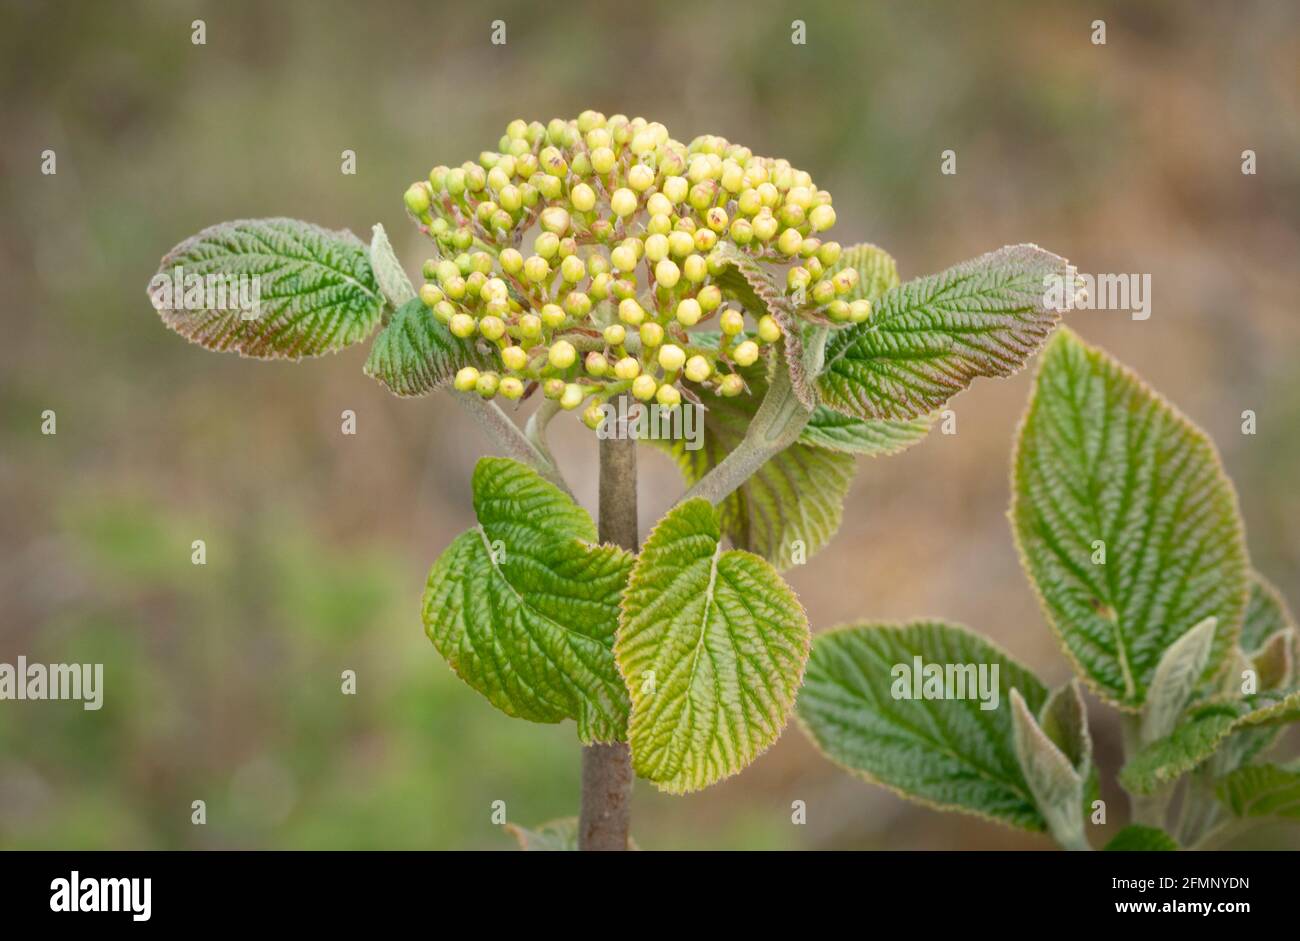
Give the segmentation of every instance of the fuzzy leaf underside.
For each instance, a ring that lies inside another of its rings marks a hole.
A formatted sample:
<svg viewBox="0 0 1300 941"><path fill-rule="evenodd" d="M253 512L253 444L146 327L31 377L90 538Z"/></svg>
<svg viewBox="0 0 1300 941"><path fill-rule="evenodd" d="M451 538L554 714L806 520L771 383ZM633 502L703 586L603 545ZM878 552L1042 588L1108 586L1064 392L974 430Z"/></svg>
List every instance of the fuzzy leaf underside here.
<svg viewBox="0 0 1300 941"><path fill-rule="evenodd" d="M1212 756L1234 735L1249 734L1300 720L1300 690L1266 692L1236 700L1214 700L1193 707L1182 721L1169 735L1142 748L1120 771L1120 783L1132 793L1150 794L1170 784L1179 777L1196 768Z"/></svg>
<svg viewBox="0 0 1300 941"><path fill-rule="evenodd" d="M159 276L171 277L179 266L187 278L191 274L232 285L242 278L256 278L260 287L260 311L256 319L245 319L228 298L224 310L219 297L201 309L185 309L174 296L172 306L165 306L163 288L156 279L150 283L149 294L165 325L208 350L235 351L251 357L297 359L337 351L365 339L379 322L386 303L370 264L366 245L348 231L331 231L296 219L276 218L228 222L207 228L173 248L160 262Z"/></svg>
<svg viewBox="0 0 1300 941"><path fill-rule="evenodd" d="M675 507L657 524L641 550L625 591L615 654L633 701L628 728L634 771L667 792L678 793L697 790L740 771L776 740L789 718L808 656L809 630L806 615L793 592L770 565L751 552L720 550L721 528L713 507L706 500L692 499Z"/></svg>
<svg viewBox="0 0 1300 941"><path fill-rule="evenodd" d="M1296 631L1295 623L1280 593L1273 585L1257 573L1252 572L1248 600L1239 643L1242 650L1248 653L1254 653L1260 650L1271 637L1279 632Z"/></svg>
<svg viewBox="0 0 1300 941"><path fill-rule="evenodd" d="M1160 828L1137 824L1133 824L1125 827L1108 842L1104 849L1106 851L1133 851L1138 852L1161 851L1179 851L1179 845L1170 835Z"/></svg>
<svg viewBox="0 0 1300 941"><path fill-rule="evenodd" d="M461 367L472 366L482 371L494 368L495 357L479 348L475 340L455 337L445 325L436 319L428 308L417 298L402 305L375 339L364 367L365 373L377 380L398 397L422 396L449 384Z"/></svg>
<svg viewBox="0 0 1300 941"><path fill-rule="evenodd" d="M832 334L827 343L823 368L816 384L822 403L857 418L904 420L928 414L980 377L1002 377L1016 372L1048 337L1060 314L1047 304L1047 278L1070 277L1065 260L1032 245L1016 245L1000 249L937 274L910 281L887 292L875 302L870 320Z"/></svg>
<svg viewBox="0 0 1300 941"><path fill-rule="evenodd" d="M872 456L889 456L898 453L925 439L938 417L936 413L909 420L863 420L844 415L825 406L817 406L800 436L799 442L835 451Z"/></svg>
<svg viewBox="0 0 1300 941"><path fill-rule="evenodd" d="M586 512L532 469L509 459L483 458L474 472L474 502L479 525L458 537L432 567L424 597L423 616L427 635L458 675L505 713L532 721L552 723L574 718L583 743L620 741L625 737L628 697L612 653L620 597L632 567L633 555L611 545L596 545L596 530Z"/></svg>
<svg viewBox="0 0 1300 941"><path fill-rule="evenodd" d="M372 227L372 237L369 252L370 263L375 274L376 281L392 309L399 309L417 296L414 288L396 256L382 224L377 224Z"/></svg>
<svg viewBox="0 0 1300 941"><path fill-rule="evenodd" d="M1010 691L1017 688L1030 711L1037 712L1047 699L1047 690L1031 672L966 628L939 621L919 621L901 625L863 623L835 629L816 637L797 711L801 724L817 747L833 762L900 795L940 809L962 811L1034 832L1046 827L1016 757L1010 708ZM998 665L998 708L982 711L978 699L894 699L892 667L900 664L910 670L917 655L927 664Z"/></svg>
<svg viewBox="0 0 1300 941"><path fill-rule="evenodd" d="M1235 817L1245 818L1273 816L1300 820L1300 772L1271 764L1262 764L1240 768L1216 782L1216 795Z"/></svg>
<svg viewBox="0 0 1300 941"><path fill-rule="evenodd" d="M1141 707L1161 655L1183 634L1211 616L1219 619L1204 678L1219 670L1240 628L1247 595L1247 558L1235 494L1206 435L1114 359L1062 329L1044 351L1031 401L1023 420L1013 462L1012 526L1025 568L1034 584L1052 628L1078 671L1102 697L1124 709ZM1095 541L1104 542L1105 564L1094 564Z"/></svg>
<svg viewBox="0 0 1300 941"><path fill-rule="evenodd" d="M753 551L783 571L794 562L794 542L803 542L806 560L830 542L841 525L843 505L856 469L853 456L799 442L780 451L718 505L723 529L736 548ZM685 440L654 440L657 445L673 456L689 486L694 485L740 444L760 405L768 385L759 365L741 371L750 386L750 393L728 398L700 389L700 401L705 407L701 448L688 451Z"/></svg>

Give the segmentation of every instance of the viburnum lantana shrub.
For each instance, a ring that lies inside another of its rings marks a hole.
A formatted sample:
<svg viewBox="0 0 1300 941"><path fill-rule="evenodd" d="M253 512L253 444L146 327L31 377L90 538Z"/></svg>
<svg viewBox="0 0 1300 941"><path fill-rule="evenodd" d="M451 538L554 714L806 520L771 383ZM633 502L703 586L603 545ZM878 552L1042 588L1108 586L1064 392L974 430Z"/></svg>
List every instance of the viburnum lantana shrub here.
<svg viewBox="0 0 1300 941"><path fill-rule="evenodd" d="M1099 698L1123 713L1125 760L1117 781L1131 796L1133 822L1107 843L1106 849L1142 850L1205 846L1244 824L1267 818L1300 818L1300 764L1272 764L1264 756L1285 725L1300 721L1300 688L1296 684L1297 630L1280 596L1249 564L1235 492L1208 437L1141 380L1103 352L1062 329L1047 345L1013 458L1012 528L1022 561L1051 627L1077 674ZM799 719L812 740L838 765L914 800L1049 834L1067 849L1088 849L1087 825L1106 822L1079 681L1051 690L1009 655L960 625L925 620L899 625L865 622L822 634L815 643L799 703ZM954 684L988 695L954 697Z"/></svg>
<svg viewBox="0 0 1300 941"><path fill-rule="evenodd" d="M776 740L789 720L809 661L810 631L805 611L779 572L824 547L837 530L857 455L890 455L925 437L937 409L977 378L1010 375L1043 344L1059 319L1045 286L1074 281L1065 260L1029 244L1003 248L934 275L901 284L892 258L874 245L842 246L828 237L837 220L831 197L806 172L713 135L679 143L662 124L586 111L575 120L512 121L494 148L459 166L439 166L405 191L405 207L432 245L418 288L410 282L379 225L368 248L352 235L289 219L245 220L207 228L166 255L149 293L169 327L206 347L258 357L297 359L343 349L379 329L364 370L400 397L446 390L479 421L498 454L478 462L472 493L478 525L456 538L433 564L424 594L423 622L434 647L465 682L508 715L548 724L572 719L584 748L580 818L519 832L524 846L628 847L627 801L633 773L674 794L701 789L740 771ZM689 408L703 417L702 448L678 436L652 442L676 457L689 488L641 545L636 525L636 434L647 416L631 403L673 420ZM562 412L574 412L599 438L600 503L597 523L573 499L547 443L547 425ZM851 653L848 633L819 642L807 722L853 753L844 762L865 771L891 752L826 705L829 670ZM988 793L987 802L1025 826L1040 820L1021 788ZM917 629L956 655L1002 656L979 642L934 627ZM202 287L254 280L253 305L218 304ZM1007 671L1025 703L1037 710L1047 695L1027 673ZM844 703L855 720L879 726L883 720L860 704ZM535 401L523 429L506 413ZM988 723L971 722L970 734L988 735ZM857 676L869 698L875 674Z"/></svg>

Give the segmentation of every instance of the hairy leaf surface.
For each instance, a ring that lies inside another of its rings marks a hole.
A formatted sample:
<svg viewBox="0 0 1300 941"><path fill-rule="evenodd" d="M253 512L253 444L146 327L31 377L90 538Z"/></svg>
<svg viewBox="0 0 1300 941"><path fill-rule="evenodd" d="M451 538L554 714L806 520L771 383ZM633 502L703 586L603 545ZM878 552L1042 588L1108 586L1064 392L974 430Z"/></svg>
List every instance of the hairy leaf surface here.
<svg viewBox="0 0 1300 941"><path fill-rule="evenodd" d="M482 458L474 473L474 503L479 525L458 537L433 566L424 596L423 617L427 635L456 673L506 714L542 723L575 718L583 743L623 741L629 701L612 653L620 597L632 567L633 555L611 545L595 545L598 534L587 513L529 467L509 459Z"/></svg>
<svg viewBox="0 0 1300 941"><path fill-rule="evenodd" d="M1217 628L1203 674L1206 681L1219 670L1240 628L1247 595L1247 559L1236 497L1207 436L1110 356L1062 330L1044 352L1031 402L1022 423L1015 455L1011 518L1022 561L1037 590L1050 623L1077 670L1103 698L1126 709L1141 707L1164 650L1207 618L1217 617Z"/></svg>
<svg viewBox="0 0 1300 941"><path fill-rule="evenodd" d="M789 718L809 651L808 619L793 592L770 565L751 552L721 550L722 531L714 509L706 500L692 499L675 507L655 527L641 550L628 584L614 653L631 695L632 709L628 728L634 770L663 790L675 793L697 790L740 771L776 740Z"/></svg>
<svg viewBox="0 0 1300 941"><path fill-rule="evenodd" d="M1123 828L1104 848L1105 851L1134 851L1139 852L1162 851L1179 851L1179 845L1170 835L1160 828L1137 824L1133 824Z"/></svg>
<svg viewBox="0 0 1300 941"><path fill-rule="evenodd" d="M880 296L868 321L831 334L826 346L823 367L816 384L823 403L845 414L864 419L907 420L933 411L977 378L1005 376L1017 371L1045 340L1059 318L1058 311L1047 303L1048 278L1073 278L1064 259L1031 245L1009 246L933 275L907 282Z"/></svg>
<svg viewBox="0 0 1300 941"><path fill-rule="evenodd" d="M1239 768L1216 783L1216 794L1235 817L1262 817L1273 816L1300 819L1300 772L1268 763Z"/></svg>
<svg viewBox="0 0 1300 941"><path fill-rule="evenodd" d="M1016 756L1010 706L1010 691L1017 688L1029 710L1039 712L1047 697L1047 690L1035 676L1009 656L962 626L938 621L920 621L899 625L864 622L817 635L798 709L800 722L819 749L836 764L907 797L931 806L970 813L1029 830L1042 830L1045 825ZM978 698L923 699L895 698L895 666L911 671L918 656L924 664L973 665L997 666L997 708L984 711Z"/></svg>
<svg viewBox="0 0 1300 941"><path fill-rule="evenodd" d="M485 371L494 368L495 359L476 344L475 340L458 338L417 298L404 304L375 339L364 368L366 374L377 380L395 394L402 397L421 396L449 384L459 369L468 365Z"/></svg>
<svg viewBox="0 0 1300 941"><path fill-rule="evenodd" d="M188 339L214 351L234 350L251 357L297 359L336 351L365 339L380 321L385 302L370 263L366 245L348 231L331 231L291 218L230 221L206 229L173 248L161 261L158 275L149 284L149 295L165 324ZM186 299L165 285L186 282L191 275L226 286L225 294ZM260 300L255 317L249 319L231 298L229 287L244 284L249 295L255 282Z"/></svg>

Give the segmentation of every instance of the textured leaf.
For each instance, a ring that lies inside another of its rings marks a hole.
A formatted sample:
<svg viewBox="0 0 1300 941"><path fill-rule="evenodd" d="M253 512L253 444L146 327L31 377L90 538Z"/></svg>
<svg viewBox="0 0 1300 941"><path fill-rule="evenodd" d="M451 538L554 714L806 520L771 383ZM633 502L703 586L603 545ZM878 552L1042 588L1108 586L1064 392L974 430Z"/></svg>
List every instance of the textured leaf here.
<svg viewBox="0 0 1300 941"><path fill-rule="evenodd" d="M1178 851L1179 847L1176 841L1165 831L1155 827L1135 824L1124 827L1104 848L1105 851Z"/></svg>
<svg viewBox="0 0 1300 941"><path fill-rule="evenodd" d="M348 231L331 231L295 219L277 218L229 222L210 227L176 246L164 258L148 289L152 302L169 328L207 348L220 351L233 350L252 357L297 359L336 351L365 339L379 322L385 304L364 244ZM191 275L228 285L257 283L261 306L254 319L245 319L226 291L224 310L221 298L202 298L201 309L185 309L175 291L164 285L187 281Z"/></svg>
<svg viewBox="0 0 1300 941"><path fill-rule="evenodd" d="M1161 654L1182 635L1210 616L1219 619L1204 678L1208 680L1222 665L1238 631L1245 608L1247 585L1246 553L1236 497L1209 439L1170 405L1110 357L1063 329L1044 352L1030 405L1023 420L1015 456L1011 518L1022 561L1035 586L1050 623L1079 673L1104 698L1128 710L1142 706ZM1104 542L1105 564L1094 564L1095 541Z"/></svg>
<svg viewBox="0 0 1300 941"><path fill-rule="evenodd" d="M1084 778L1088 777L1092 756L1092 742L1089 730L1086 710L1077 680L1052 691L1037 717L1043 732L1066 756L1075 770Z"/></svg>
<svg viewBox="0 0 1300 941"><path fill-rule="evenodd" d="M1248 601L1239 643L1244 652L1253 653L1259 651L1272 636L1281 631L1295 631L1295 622L1280 592L1258 573L1251 572L1251 576Z"/></svg>
<svg viewBox="0 0 1300 941"><path fill-rule="evenodd" d="M820 634L816 639L798 709L800 722L818 748L835 763L906 797L937 808L968 812L1032 831L1046 827L1016 758L1009 704L1010 691L1017 688L1030 710L1039 711L1048 696L1044 687L1028 670L986 641L963 627L938 621L919 621L900 626L872 623L855 624ZM898 664L910 670L917 656L926 664L953 665L964 664L987 665L990 682L994 665L998 670L998 708L984 711L978 698L926 699L895 698L893 668Z"/></svg>
<svg viewBox="0 0 1300 941"><path fill-rule="evenodd" d="M1258 729L1282 725L1300 719L1300 691L1271 691L1237 700L1215 700L1193 707L1186 718L1167 736L1142 748L1124 767L1120 774L1120 782L1130 792L1147 794L1155 792L1209 759L1234 734L1251 734Z"/></svg>
<svg viewBox="0 0 1300 941"><path fill-rule="evenodd" d="M1273 816L1300 819L1300 772L1269 764L1242 767L1216 782L1216 794L1235 817L1262 817Z"/></svg>
<svg viewBox="0 0 1300 941"><path fill-rule="evenodd" d="M1010 696L1013 742L1019 765L1039 812L1045 820L1048 831L1066 847L1081 848L1086 846L1083 818L1083 799L1086 780L1090 769L1077 769L1071 759L1041 727L1018 690L1012 688Z"/></svg>
<svg viewBox="0 0 1300 941"><path fill-rule="evenodd" d="M978 378L1005 376L1017 371L1044 341L1060 316L1046 304L1047 278L1068 276L1066 260L1031 245L1009 246L934 275L911 281L891 290L876 301L870 320L832 334L826 345L823 369L816 382L823 404L857 418L906 420L929 413Z"/></svg>
<svg viewBox="0 0 1300 941"><path fill-rule="evenodd" d="M450 383L459 369L464 366L473 366L481 370L493 369L496 362L494 357L477 346L474 340L455 337L442 322L438 321L424 304L417 298L406 303L394 314L388 324L375 339L364 368L365 373L378 381L399 397L421 396Z"/></svg>
<svg viewBox="0 0 1300 941"><path fill-rule="evenodd" d="M801 435L799 442L836 451L873 456L886 456L895 454L921 441L929 432L937 416L933 414L904 421L863 420L844 415L824 406L817 406Z"/></svg>
<svg viewBox="0 0 1300 941"><path fill-rule="evenodd" d="M659 522L645 543L628 582L615 649L617 661L631 694L632 708L628 729L635 771L666 791L678 793L700 789L741 770L776 740L788 720L808 656L809 630L806 616L795 595L769 564L749 552L720 550L721 527L710 503L695 498L676 506Z"/></svg>
<svg viewBox="0 0 1300 941"><path fill-rule="evenodd" d="M479 525L458 537L432 567L424 597L423 617L427 635L458 675L506 714L540 722L577 721L579 738L586 743L624 740L628 697L612 654L619 600L634 560L631 554L611 545L595 545L596 531L588 515L557 488L525 465L503 458L483 458L474 472L474 502Z"/></svg>
<svg viewBox="0 0 1300 941"><path fill-rule="evenodd" d="M753 551L783 571L794 562L794 542L803 541L806 560L826 545L840 528L844 500L852 481L856 465L852 456L797 442L764 463L759 470L718 505L723 529L736 548ZM657 440L653 442L672 455L691 486L732 452L744 437L766 391L767 383L758 367L742 370L752 393L728 398L701 389L699 396L705 408L701 448L691 451L683 440Z"/></svg>
<svg viewBox="0 0 1300 941"><path fill-rule="evenodd" d="M383 294L393 308L398 309L417 297L416 292L395 254L384 228L380 223L372 226L372 238L370 248L370 260L377 281Z"/></svg>
<svg viewBox="0 0 1300 941"><path fill-rule="evenodd" d="M1210 616L1173 642L1164 652L1155 670L1142 714L1140 737L1142 742L1152 742L1169 734L1191 701L1205 673L1216 634L1217 620Z"/></svg>

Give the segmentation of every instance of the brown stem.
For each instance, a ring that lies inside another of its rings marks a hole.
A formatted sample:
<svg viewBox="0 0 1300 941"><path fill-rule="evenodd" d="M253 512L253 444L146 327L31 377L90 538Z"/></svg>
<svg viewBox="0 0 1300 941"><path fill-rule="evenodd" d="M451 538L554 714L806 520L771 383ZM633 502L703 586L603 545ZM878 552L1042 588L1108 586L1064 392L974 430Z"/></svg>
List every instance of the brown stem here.
<svg viewBox="0 0 1300 941"><path fill-rule="evenodd" d="M626 742L584 746L582 757L581 803L579 821L579 848L583 850L626 850L629 842L630 800L633 779L629 747ZM625 433L626 428L611 428L613 434L599 441L599 489L598 528L600 540L634 552L638 547L637 505L636 441Z"/></svg>

